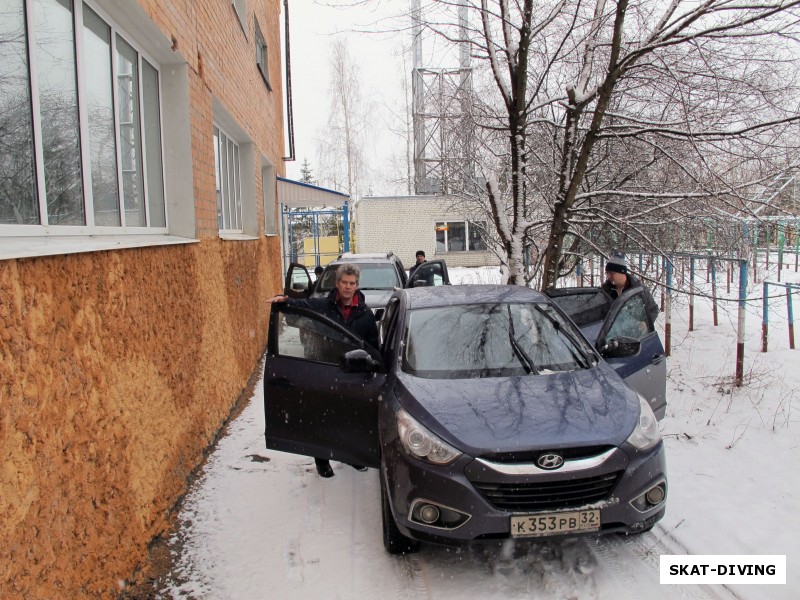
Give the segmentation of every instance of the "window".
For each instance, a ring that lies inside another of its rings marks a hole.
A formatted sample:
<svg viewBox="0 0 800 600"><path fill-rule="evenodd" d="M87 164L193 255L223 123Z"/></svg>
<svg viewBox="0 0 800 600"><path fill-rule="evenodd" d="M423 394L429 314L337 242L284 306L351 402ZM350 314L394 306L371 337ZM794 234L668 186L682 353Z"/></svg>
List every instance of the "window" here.
<svg viewBox="0 0 800 600"><path fill-rule="evenodd" d="M264 217L264 231L265 235L278 235L278 230L276 204L276 177L274 167L264 159L262 159L262 189Z"/></svg>
<svg viewBox="0 0 800 600"><path fill-rule="evenodd" d="M481 222L463 222L465 221L447 222L437 222L435 226L436 240L436 253L468 251L481 251L486 250L486 246L483 240L483 233L485 230L485 223Z"/></svg>
<svg viewBox="0 0 800 600"><path fill-rule="evenodd" d="M628 337L638 340L642 339L654 331L654 327L647 315L644 300L641 294L637 294L628 300L620 310L606 335L607 340L617 337Z"/></svg>
<svg viewBox="0 0 800 600"><path fill-rule="evenodd" d="M242 231L242 215L240 165L240 156L239 145L215 125L213 131L216 180L216 190L218 226L221 233Z"/></svg>
<svg viewBox="0 0 800 600"><path fill-rule="evenodd" d="M235 11L239 21L246 35L247 29L246 21L247 17L247 0L231 0L231 3Z"/></svg>
<svg viewBox="0 0 800 600"><path fill-rule="evenodd" d="M473 378L547 375L560 371L571 371L589 367L591 350L566 320L550 306L536 303L514 304L491 303L417 309L409 312L403 359L403 370L422 378Z"/></svg>
<svg viewBox="0 0 800 600"><path fill-rule="evenodd" d="M361 346L352 336L329 325L319 320L319 315L309 310L299 309L283 305L279 307L275 304L275 308L283 313L280 318L277 341L277 352L279 356L302 358L319 362L339 365L345 353Z"/></svg>
<svg viewBox="0 0 800 600"><path fill-rule="evenodd" d="M256 63L268 89L271 91L271 86L269 81L268 64L268 51L266 42L259 26L258 21L254 19L255 39Z"/></svg>
<svg viewBox="0 0 800 600"><path fill-rule="evenodd" d="M0 205L0 236L130 233L167 233L162 152L159 70L121 32L81 0L5 0L0 20Z"/></svg>

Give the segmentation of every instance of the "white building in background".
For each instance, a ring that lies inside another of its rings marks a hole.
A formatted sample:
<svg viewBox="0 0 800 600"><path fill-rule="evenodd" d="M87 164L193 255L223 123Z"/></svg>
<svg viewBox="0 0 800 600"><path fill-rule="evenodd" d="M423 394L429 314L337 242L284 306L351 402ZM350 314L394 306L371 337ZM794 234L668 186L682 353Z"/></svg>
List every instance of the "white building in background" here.
<svg viewBox="0 0 800 600"><path fill-rule="evenodd" d="M444 258L449 266L475 267L499 264L499 260L487 247L482 235L489 223L470 220L454 206L452 197L424 195L426 196L362 197L354 209L355 249L357 253L367 253L392 251L400 257L407 268L414 264L416 250L424 250L428 260Z"/></svg>

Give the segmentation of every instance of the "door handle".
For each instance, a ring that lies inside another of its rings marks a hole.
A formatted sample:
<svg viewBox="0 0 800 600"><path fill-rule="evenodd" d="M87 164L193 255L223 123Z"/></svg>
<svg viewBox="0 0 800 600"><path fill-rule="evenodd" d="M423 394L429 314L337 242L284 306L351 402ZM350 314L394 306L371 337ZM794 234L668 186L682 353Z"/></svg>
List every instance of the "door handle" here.
<svg viewBox="0 0 800 600"><path fill-rule="evenodd" d="M274 378L267 379L268 384L276 387L287 388L293 388L294 384L289 378L283 377L278 377Z"/></svg>
<svg viewBox="0 0 800 600"><path fill-rule="evenodd" d="M653 356L651 360L651 364L655 365L660 363L664 360L665 356L662 354L657 354Z"/></svg>

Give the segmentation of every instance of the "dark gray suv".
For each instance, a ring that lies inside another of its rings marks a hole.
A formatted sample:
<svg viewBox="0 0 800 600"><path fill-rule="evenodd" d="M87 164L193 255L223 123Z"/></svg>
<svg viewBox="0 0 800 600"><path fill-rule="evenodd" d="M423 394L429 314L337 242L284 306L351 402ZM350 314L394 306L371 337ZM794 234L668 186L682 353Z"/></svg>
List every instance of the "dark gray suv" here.
<svg viewBox="0 0 800 600"><path fill-rule="evenodd" d="M520 286L445 285L396 290L391 297L380 325L380 348L374 348L338 324L310 310L281 303L272 305L264 379L267 448L380 469L384 545L389 553L413 552L420 541L448 542L646 531L663 517L668 489L664 448L653 409L645 395L652 386L642 377L629 377L627 386L610 361L644 372L652 367L637 361L644 348L642 341L614 333L617 323L628 318L617 310L594 346L556 304L545 295ZM324 352L307 359L306 345L324 342Z"/></svg>

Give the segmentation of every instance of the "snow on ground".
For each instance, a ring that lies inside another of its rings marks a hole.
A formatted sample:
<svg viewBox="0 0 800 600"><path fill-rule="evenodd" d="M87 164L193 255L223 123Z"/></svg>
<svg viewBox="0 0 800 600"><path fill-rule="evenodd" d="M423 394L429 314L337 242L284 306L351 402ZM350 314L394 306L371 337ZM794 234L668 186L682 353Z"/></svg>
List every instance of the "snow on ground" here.
<svg viewBox="0 0 800 600"><path fill-rule="evenodd" d="M769 353L761 353L761 301L751 300L746 317L745 387L734 387L737 312L735 302L720 307L720 325L714 328L708 300L696 299L695 331L689 332L686 296L678 296L673 306L672 354L668 362L668 410L660 428L668 449L669 492L666 517L650 532L639 536L585 537L569 540L499 544L459 549L424 546L416 556L391 557L383 551L377 472L360 472L334 462L336 477L326 481L316 476L312 459L264 450L263 388L260 381L250 402L211 455L200 478L193 485L180 511L181 526L172 539L175 569L157 583L158 597L203 599L318 598L530 598L553 599L698 598L787 599L797 597L800 584L799 462L800 350L789 350L785 299L777 298L770 316ZM774 554L787 555L787 585L680 586L659 584L658 561L661 554ZM453 269L449 271L454 282L489 283L499 279L496 269ZM760 297L761 287L750 283L752 298ZM794 270L782 272L791 280L800 281Z"/></svg>

